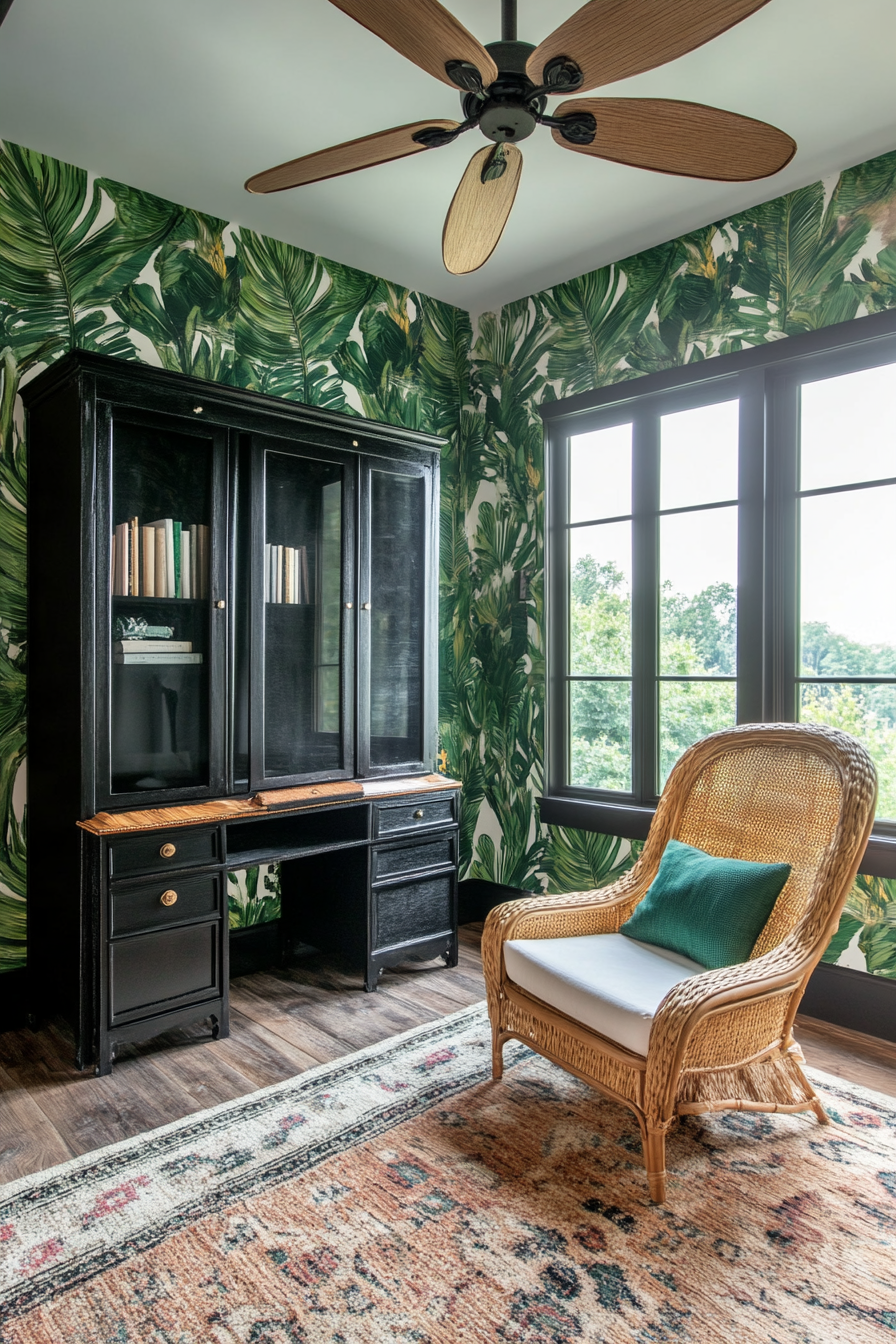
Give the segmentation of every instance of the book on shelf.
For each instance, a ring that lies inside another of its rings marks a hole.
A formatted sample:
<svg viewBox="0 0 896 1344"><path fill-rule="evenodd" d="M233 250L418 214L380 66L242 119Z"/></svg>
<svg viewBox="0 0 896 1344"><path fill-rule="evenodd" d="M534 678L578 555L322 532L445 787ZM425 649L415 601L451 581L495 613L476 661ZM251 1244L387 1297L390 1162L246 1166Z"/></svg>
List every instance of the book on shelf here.
<svg viewBox="0 0 896 1344"><path fill-rule="evenodd" d="M142 580L142 596L155 596L155 529L145 525L140 528L141 546Z"/></svg>
<svg viewBox="0 0 896 1344"><path fill-rule="evenodd" d="M160 547L161 545L162 577L162 591L157 591L156 596L172 598L177 596L177 585L175 571L174 521L168 518L153 521L148 524L156 530L157 579L159 569Z"/></svg>
<svg viewBox="0 0 896 1344"><path fill-rule="evenodd" d="M128 592L139 595L140 591L140 569L139 562L140 554L139 525L138 518L134 516L128 520L129 562L128 580L129 584Z"/></svg>
<svg viewBox="0 0 896 1344"><path fill-rule="evenodd" d="M264 601L273 603L296 605L306 604L310 601L309 592L307 548L303 546L293 547L266 542L264 568Z"/></svg>
<svg viewBox="0 0 896 1344"><path fill-rule="evenodd" d="M191 529L182 527L180 535L180 556L181 596L188 599L194 596L192 588L191 541Z"/></svg>
<svg viewBox="0 0 896 1344"><path fill-rule="evenodd" d="M203 657L202 653L184 652L128 652L114 653L113 660L116 664L171 665L194 665L203 663Z"/></svg>
<svg viewBox="0 0 896 1344"><path fill-rule="evenodd" d="M171 520L174 560L174 589L173 596L180 599L184 596L182 588L181 555L181 549L182 526L179 521Z"/></svg>
<svg viewBox="0 0 896 1344"><path fill-rule="evenodd" d="M160 639L121 639L113 642L113 651L117 653L157 653L161 652L182 653L192 653L192 641L186 640Z"/></svg>
<svg viewBox="0 0 896 1344"><path fill-rule="evenodd" d="M183 523L169 518L159 519L141 526L138 518L134 516L113 528L111 555L111 590L113 596L200 598L208 598L209 529L207 525Z"/></svg>
<svg viewBox="0 0 896 1344"><path fill-rule="evenodd" d="M166 537L164 524L158 526L150 524L150 528L155 538L155 597L168 597L167 573L167 560Z"/></svg>

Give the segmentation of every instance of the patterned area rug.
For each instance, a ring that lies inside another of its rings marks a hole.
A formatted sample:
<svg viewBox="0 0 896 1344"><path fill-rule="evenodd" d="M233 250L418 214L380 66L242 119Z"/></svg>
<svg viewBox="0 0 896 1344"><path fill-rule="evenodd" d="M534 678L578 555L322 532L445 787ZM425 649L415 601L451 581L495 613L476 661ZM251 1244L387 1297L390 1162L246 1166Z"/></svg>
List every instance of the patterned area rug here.
<svg viewBox="0 0 896 1344"><path fill-rule="evenodd" d="M661 1208L649 1204L634 1117L522 1047L508 1047L505 1079L492 1084L487 1020L480 1006L258 1093L0 1189L0 1339L9 1344L360 1344L492 1341L496 1344L750 1342L765 1344L859 1344L896 1338L896 1102L815 1075L836 1125L823 1129L804 1117L726 1115L683 1121L669 1142L669 1201Z"/></svg>

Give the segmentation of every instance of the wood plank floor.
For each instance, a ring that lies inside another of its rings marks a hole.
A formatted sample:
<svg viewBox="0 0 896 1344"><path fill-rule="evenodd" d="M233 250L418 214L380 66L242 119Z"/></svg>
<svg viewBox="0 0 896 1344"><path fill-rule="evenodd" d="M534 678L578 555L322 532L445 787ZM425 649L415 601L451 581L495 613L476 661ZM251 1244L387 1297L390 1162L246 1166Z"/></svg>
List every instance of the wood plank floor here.
<svg viewBox="0 0 896 1344"><path fill-rule="evenodd" d="M142 1044L122 1047L112 1075L101 1079L74 1069L72 1036L61 1021L0 1035L0 1184L253 1091L455 1011L484 998L479 942L481 925L462 928L459 967L412 964L383 973L377 994L364 994L361 976L330 956L313 955L287 971L270 971L242 977L231 982L231 1037L214 1043L206 1026L178 1030ZM896 1097L896 1045L807 1019L798 1019L797 1034L810 1065Z"/></svg>

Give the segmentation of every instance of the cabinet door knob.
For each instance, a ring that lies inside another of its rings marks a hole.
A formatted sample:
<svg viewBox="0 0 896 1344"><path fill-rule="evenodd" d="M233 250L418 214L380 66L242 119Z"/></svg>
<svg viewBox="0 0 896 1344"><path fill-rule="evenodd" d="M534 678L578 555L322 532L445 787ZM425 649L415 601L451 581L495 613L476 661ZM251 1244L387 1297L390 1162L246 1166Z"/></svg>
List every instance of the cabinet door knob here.
<svg viewBox="0 0 896 1344"><path fill-rule="evenodd" d="M345 604L345 608L349 610L353 609L353 603L351 602L346 602Z"/></svg>
<svg viewBox="0 0 896 1344"><path fill-rule="evenodd" d="M164 906L169 907L174 905L178 899L178 895L176 891L172 889L168 889L161 894L161 902Z"/></svg>
<svg viewBox="0 0 896 1344"><path fill-rule="evenodd" d="M224 600L217 600L215 603L216 608L221 610L225 609L226 604Z"/></svg>
<svg viewBox="0 0 896 1344"><path fill-rule="evenodd" d="M169 842L162 845L159 852L163 858L170 858L174 856L176 852L176 846Z"/></svg>
<svg viewBox="0 0 896 1344"><path fill-rule="evenodd" d="M414 819L423 819L424 815L423 809L416 809L413 814Z"/></svg>
<svg viewBox="0 0 896 1344"><path fill-rule="evenodd" d="M371 610L371 604L369 601L362 603L362 610Z"/></svg>

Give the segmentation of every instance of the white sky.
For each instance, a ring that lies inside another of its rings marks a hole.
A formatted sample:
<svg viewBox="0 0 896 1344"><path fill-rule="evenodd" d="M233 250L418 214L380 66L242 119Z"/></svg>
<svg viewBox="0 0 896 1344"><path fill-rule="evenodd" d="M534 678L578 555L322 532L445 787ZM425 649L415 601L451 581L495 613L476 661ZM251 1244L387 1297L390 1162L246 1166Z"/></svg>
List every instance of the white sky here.
<svg viewBox="0 0 896 1344"><path fill-rule="evenodd" d="M801 611L803 620L827 622L833 630L858 642L896 644L896 485L808 498L801 501Z"/></svg>
<svg viewBox="0 0 896 1344"><path fill-rule="evenodd" d="M803 385L801 391L801 488L805 490L896 476L896 363Z"/></svg>
<svg viewBox="0 0 896 1344"><path fill-rule="evenodd" d="M737 587L737 511L735 507L709 510L705 512L680 514L663 517L660 522L660 583L670 580L674 591L693 596L711 584L727 582Z"/></svg>
<svg viewBox="0 0 896 1344"><path fill-rule="evenodd" d="M570 521L577 522L604 517L616 517L629 514L632 508L631 423L572 438L570 445Z"/></svg>
<svg viewBox="0 0 896 1344"><path fill-rule="evenodd" d="M733 400L661 417L661 475L660 508L667 509L738 498L738 482L739 400Z"/></svg>

